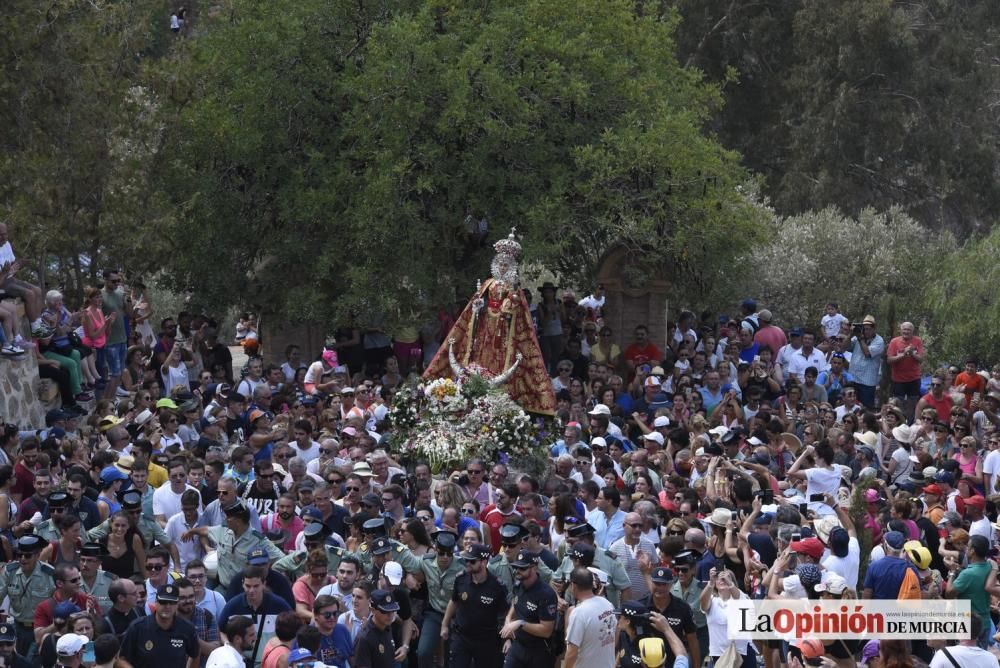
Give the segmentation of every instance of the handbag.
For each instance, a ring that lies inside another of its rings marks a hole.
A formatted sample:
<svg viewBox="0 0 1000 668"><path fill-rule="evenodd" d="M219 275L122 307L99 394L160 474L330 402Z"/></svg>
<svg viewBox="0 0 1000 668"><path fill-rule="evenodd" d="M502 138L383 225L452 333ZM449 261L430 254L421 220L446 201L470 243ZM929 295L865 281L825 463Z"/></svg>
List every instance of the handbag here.
<svg viewBox="0 0 1000 668"><path fill-rule="evenodd" d="M739 668L743 662L743 658L737 651L735 642L732 642L714 664L714 668Z"/></svg>

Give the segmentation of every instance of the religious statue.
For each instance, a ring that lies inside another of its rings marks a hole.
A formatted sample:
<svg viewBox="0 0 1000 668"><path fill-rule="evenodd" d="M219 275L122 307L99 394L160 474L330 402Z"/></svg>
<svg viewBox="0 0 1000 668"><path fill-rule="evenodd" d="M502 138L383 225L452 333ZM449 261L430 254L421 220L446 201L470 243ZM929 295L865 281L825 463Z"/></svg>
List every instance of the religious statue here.
<svg viewBox="0 0 1000 668"><path fill-rule="evenodd" d="M528 307L520 286L518 266L522 250L512 229L510 235L494 244L495 255L491 265L491 278L477 285L476 293L459 316L447 337L447 345L440 348L423 375L425 379L460 376L465 369L504 384L510 397L528 412L553 415L556 405L552 382L547 374Z"/></svg>

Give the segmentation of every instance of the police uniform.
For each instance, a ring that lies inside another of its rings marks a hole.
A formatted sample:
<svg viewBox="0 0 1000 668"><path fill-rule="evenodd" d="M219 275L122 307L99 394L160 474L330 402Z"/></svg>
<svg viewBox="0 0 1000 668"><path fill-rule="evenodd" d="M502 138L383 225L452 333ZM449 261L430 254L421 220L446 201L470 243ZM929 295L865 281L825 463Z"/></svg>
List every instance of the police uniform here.
<svg viewBox="0 0 1000 668"><path fill-rule="evenodd" d="M94 580L93 585L88 585L85 579L81 577L81 590L96 599L102 614L107 614L113 604L109 596L109 585L117 579L114 575L102 570L98 570Z"/></svg>
<svg viewBox="0 0 1000 668"><path fill-rule="evenodd" d="M452 553L451 561L443 572L439 566L437 552L425 554L419 562L419 568L425 580L428 594L428 605L424 612L417 652L418 664L421 668L433 666L434 656L440 637L442 619L452 594L456 577L464 571L464 566L454 558L454 551L459 537L455 533L448 531L439 531L434 534L435 549Z"/></svg>
<svg viewBox="0 0 1000 668"><path fill-rule="evenodd" d="M375 518L366 521L363 525L362 532L371 538L358 548L357 552L353 553L344 551L343 554L350 554L358 559L366 572L372 569L372 557L369 544L377 537L386 535L385 520L381 518ZM419 559L404 545L395 540L389 539L393 560L399 563L406 572L413 573L420 571Z"/></svg>
<svg viewBox="0 0 1000 668"><path fill-rule="evenodd" d="M477 584L468 572L460 574L455 580L451 601L455 604L450 636L450 668L463 668L474 665L478 668L498 668L502 662L502 646L498 633L508 606L508 590L487 570L485 581ZM472 545L459 557L464 560L490 560L491 551L484 544Z"/></svg>
<svg viewBox="0 0 1000 668"><path fill-rule="evenodd" d="M501 549L500 553L491 558L487 565L488 571L497 578L500 583L505 587L508 593L508 599L510 599L516 583L513 576L513 572L511 568L504 549ZM520 544L522 537L527 535L527 531L519 524L504 524L500 530L502 544L507 546ZM539 577L546 583L552 582L553 572L540 560L537 565Z"/></svg>
<svg viewBox="0 0 1000 668"><path fill-rule="evenodd" d="M61 533L56 525L56 519L51 516L52 509L62 509L64 512L69 506L70 501L67 493L59 491L50 493L48 501L48 512L50 517L35 528L34 533L47 543L57 542L60 539Z"/></svg>
<svg viewBox="0 0 1000 668"><path fill-rule="evenodd" d="M537 577L535 581L530 587L519 586L515 589L512 604L514 612L512 620L522 620L530 624L534 624L547 621L555 621L558 605L556 591ZM549 650L547 640L529 633L522 628L518 628L515 633L504 663L504 668L553 668L555 658ZM512 566L535 566L539 563L537 555L522 549Z"/></svg>
<svg viewBox="0 0 1000 668"><path fill-rule="evenodd" d="M621 614L631 623L634 637L623 631L619 634L617 658L617 667L622 668L643 668L647 665L643 658L640 644L643 639L650 638L659 641L661 655L664 649L663 638L651 628L649 619L650 611L649 607L638 601L627 601L622 603ZM673 666L672 658L670 661L656 663L651 665Z"/></svg>
<svg viewBox="0 0 1000 668"><path fill-rule="evenodd" d="M133 622L124 635L121 645L121 656L134 666L141 666L145 668L175 668L187 665L188 658L197 658L201 652L195 627L188 621L176 615L170 629L163 630L156 620L155 615L147 615ZM179 598L178 588L171 583L159 588L156 595L157 602L176 604Z"/></svg>
<svg viewBox="0 0 1000 668"><path fill-rule="evenodd" d="M617 559L617 555L609 549L599 549L588 543L578 542L569 548L554 576L558 581L567 582L574 567L572 559L575 554L584 566L594 566L608 574L608 582L605 588L605 596L615 607L619 606L622 591L631 587L631 581L623 564ZM567 531L568 536L576 539L594 535L594 529L589 523L582 523L573 526ZM574 603L571 593L567 590L565 597L570 603ZM586 558L580 559L584 554L588 554ZM587 559L591 559L591 563L585 563Z"/></svg>
<svg viewBox="0 0 1000 668"><path fill-rule="evenodd" d="M51 597L55 588L54 569L48 564L37 560L30 575L24 572L19 562L15 561L6 565L0 573L0 601L6 596L10 598L9 617L13 618L17 637L16 653L29 658L33 655L34 635L34 617L36 608ZM28 535L17 540L16 546L19 553L40 553L44 546L43 542L38 536Z"/></svg>
<svg viewBox="0 0 1000 668"><path fill-rule="evenodd" d="M395 645L392 638L391 625L381 630L374 622L374 618L370 618L358 633L355 642L354 655L350 664L355 668L392 668L394 664ZM375 590L371 596L371 606L385 612L394 612L399 610L399 605L393 598L391 593L385 590Z"/></svg>
<svg viewBox="0 0 1000 668"><path fill-rule="evenodd" d="M306 573L307 559L309 550L305 549L292 552L282 557L272 566L272 570L276 571L286 576L291 583ZM311 522L306 524L302 531L306 544L313 543L321 543L329 536L329 532L321 522ZM336 554L331 552L334 546L324 545L328 560L328 569L331 573L335 572L342 554Z"/></svg>
<svg viewBox="0 0 1000 668"><path fill-rule="evenodd" d="M243 571L246 565L249 553L256 548L262 547L267 551L269 560L277 560L284 556L282 552L266 539L262 533L248 527L238 538L230 528L222 526L208 527L208 536L217 546L218 559L217 578L223 591L227 588L231 580Z"/></svg>

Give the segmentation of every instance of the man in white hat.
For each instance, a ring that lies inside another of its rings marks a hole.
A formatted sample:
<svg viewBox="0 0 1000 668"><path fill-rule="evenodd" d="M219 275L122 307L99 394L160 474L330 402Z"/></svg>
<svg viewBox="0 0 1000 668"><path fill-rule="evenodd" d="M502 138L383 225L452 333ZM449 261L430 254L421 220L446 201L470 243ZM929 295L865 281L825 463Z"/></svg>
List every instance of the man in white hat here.
<svg viewBox="0 0 1000 668"><path fill-rule="evenodd" d="M82 664L82 656L84 647L90 640L85 636L71 633L60 636L56 644L57 661L56 665L61 667L70 668L76 668Z"/></svg>

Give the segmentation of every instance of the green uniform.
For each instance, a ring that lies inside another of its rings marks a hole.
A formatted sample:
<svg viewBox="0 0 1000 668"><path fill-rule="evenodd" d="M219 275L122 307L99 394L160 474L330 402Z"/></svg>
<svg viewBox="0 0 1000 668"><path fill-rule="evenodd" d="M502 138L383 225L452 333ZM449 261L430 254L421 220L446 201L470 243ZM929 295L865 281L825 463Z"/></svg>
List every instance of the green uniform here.
<svg viewBox="0 0 1000 668"><path fill-rule="evenodd" d="M216 544L219 557L218 561L217 576L219 582L223 589L228 588L231 580L242 572L246 565L249 552L256 548L261 547L266 548L270 561L275 561L283 557L284 553L271 543L262 533L248 527L241 536L237 537L230 528L222 526L207 527L208 537Z"/></svg>
<svg viewBox="0 0 1000 668"><path fill-rule="evenodd" d="M61 534L55 525L53 520L49 519L40 524L35 530L35 534L44 541L48 543L56 542L60 539Z"/></svg>
<svg viewBox="0 0 1000 668"><path fill-rule="evenodd" d="M491 558L487 565L488 571L494 575L506 588L508 601L512 599L514 589L516 582L513 576L513 571L509 564L505 553L503 551ZM537 564L539 577L547 584L553 579L553 572L540 559Z"/></svg>
<svg viewBox="0 0 1000 668"><path fill-rule="evenodd" d="M281 557L271 568L284 575L293 583L300 577L306 574L306 569L308 553L304 550L300 550ZM343 556L348 553L342 548L326 545L324 549L327 556L329 574L335 573Z"/></svg>
<svg viewBox="0 0 1000 668"><path fill-rule="evenodd" d="M605 588L605 598L617 608L620 604L622 591L631 587L631 581L623 565L612 551L605 549L596 549L592 565L608 574L608 583ZM570 556L565 556L555 574L555 579L567 583L574 567ZM564 596L571 604L575 602L568 587Z"/></svg>
<svg viewBox="0 0 1000 668"><path fill-rule="evenodd" d="M691 583L686 592L682 590L681 583L679 580L675 581L671 587L671 594L687 603L691 609L693 621L696 627L704 629L707 625L707 620L704 613L701 609L700 601L700 597L704 587L697 578L693 578Z"/></svg>
<svg viewBox="0 0 1000 668"><path fill-rule="evenodd" d="M420 559L415 555L403 544L395 540L389 540L392 548L388 559L399 563L405 572L414 573L421 571ZM344 552L344 554L351 554L357 558L362 564L365 571L370 571L373 563L372 558L368 544L364 543L358 549L357 553L352 553Z"/></svg>
<svg viewBox="0 0 1000 668"><path fill-rule="evenodd" d="M113 604L110 599L108 590L111 583L118 579L112 574L102 570L98 570L92 586L87 584L86 579L81 577L81 590L95 598L99 604L102 614L107 614Z"/></svg>
<svg viewBox="0 0 1000 668"><path fill-rule="evenodd" d="M426 582L430 607L443 615L451 599L454 588L455 578L466 570L459 558L453 557L446 571L441 573L436 554L425 554L419 561L420 571L424 576Z"/></svg>
<svg viewBox="0 0 1000 668"><path fill-rule="evenodd" d="M9 615L21 626L33 627L35 609L52 596L55 586L53 567L46 563L38 561L30 575L26 575L18 562L8 563L0 573L0 601L7 595L10 599Z"/></svg>
<svg viewBox="0 0 1000 668"><path fill-rule="evenodd" d="M136 528L142 537L145 549L149 549L153 545L154 541L158 544L163 545L168 545L173 542L156 520L149 519L140 515L136 524ZM87 532L88 540L92 542L99 542L110 534L110 524L111 518L110 518Z"/></svg>

